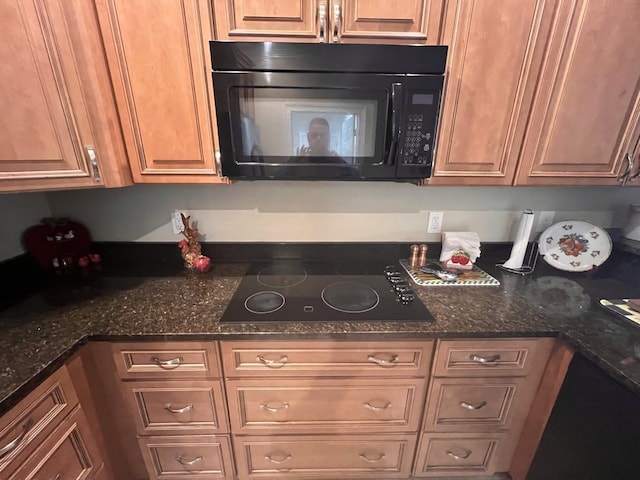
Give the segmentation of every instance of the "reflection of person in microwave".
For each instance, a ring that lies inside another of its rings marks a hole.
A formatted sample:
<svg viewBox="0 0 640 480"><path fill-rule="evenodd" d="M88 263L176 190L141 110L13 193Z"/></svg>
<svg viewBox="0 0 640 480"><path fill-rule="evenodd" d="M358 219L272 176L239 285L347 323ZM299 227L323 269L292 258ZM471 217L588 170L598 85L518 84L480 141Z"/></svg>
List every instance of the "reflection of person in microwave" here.
<svg viewBox="0 0 640 480"><path fill-rule="evenodd" d="M330 129L328 121L320 116L310 120L307 135L309 146L304 145L296 149L296 155L289 158L286 166L270 168L270 175L276 178L298 178L302 179L352 177L357 175L357 169L339 156L337 152L329 149L330 141Z"/></svg>
<svg viewBox="0 0 640 480"><path fill-rule="evenodd" d="M311 120L309 125L307 134L308 146L304 145L298 148L297 155L300 156L325 156L336 157L339 155L334 150L329 150L330 138L330 127L328 122L325 118L317 117Z"/></svg>

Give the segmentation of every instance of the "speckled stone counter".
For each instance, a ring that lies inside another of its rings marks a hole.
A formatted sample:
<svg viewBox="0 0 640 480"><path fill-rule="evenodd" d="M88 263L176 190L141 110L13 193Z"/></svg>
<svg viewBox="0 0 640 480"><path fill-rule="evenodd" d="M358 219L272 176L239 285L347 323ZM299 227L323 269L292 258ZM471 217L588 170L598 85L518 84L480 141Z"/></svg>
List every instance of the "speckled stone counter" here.
<svg viewBox="0 0 640 480"><path fill-rule="evenodd" d="M613 377L640 395L640 328L607 312L598 305L600 298L640 297L640 259L630 253L616 251L610 260L597 271L588 274L560 272L541 262L532 276L520 276L504 272L494 267L498 258L484 255L478 265L499 280L501 286L445 286L415 287L414 291L435 317L435 322L386 322L364 323L330 322L268 324L220 324L219 319L246 269L247 263L217 263L210 273L198 275L182 274L166 277L103 278L93 298L68 302L63 306L50 306L41 294L34 294L21 303L0 313L0 413L6 411L84 343L94 340L174 340L234 338L407 338L556 336L566 340Z"/></svg>

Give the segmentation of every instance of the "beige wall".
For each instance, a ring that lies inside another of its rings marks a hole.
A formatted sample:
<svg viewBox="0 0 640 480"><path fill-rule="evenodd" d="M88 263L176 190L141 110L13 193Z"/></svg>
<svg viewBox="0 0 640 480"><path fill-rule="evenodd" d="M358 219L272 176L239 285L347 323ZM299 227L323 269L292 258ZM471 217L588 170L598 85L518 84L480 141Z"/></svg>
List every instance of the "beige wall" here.
<svg viewBox="0 0 640 480"><path fill-rule="evenodd" d="M521 209L556 210L555 221L572 218L593 222L604 227L622 226L629 203L640 203L640 189L612 187L586 188L444 187L417 187L411 184L327 182L263 182L239 182L233 185L141 185L119 189L101 189L0 195L0 261L22 253L20 236L27 227L50 215L66 216L86 224L95 240L110 241L171 242L180 238L171 230L170 213L175 209L189 210L202 233L201 241L222 242L399 242L439 241L439 235L426 234L428 211L444 211L444 230L476 230L484 242L512 240Z"/></svg>
<svg viewBox="0 0 640 480"><path fill-rule="evenodd" d="M96 240L157 242L174 241L179 238L171 229L170 214L174 209L187 209L197 221L204 242L389 242L437 241L441 236L426 233L428 214L431 210L444 212L444 230L477 230L482 241L512 241L515 223L524 208L558 211L554 220L577 219L593 222L604 227L621 226L628 203L639 203L640 189L609 187L589 188L441 187L417 187L411 184L362 182L258 182L239 182L233 185L140 185L116 190L87 190L47 193L50 208L56 215L69 216L86 224Z"/></svg>
<svg viewBox="0 0 640 480"><path fill-rule="evenodd" d="M50 216L50 211L48 202L44 193L22 193L18 194L12 194L0 195L0 261L16 256L24 252L21 243L21 234L30 226L39 223L41 218Z"/></svg>

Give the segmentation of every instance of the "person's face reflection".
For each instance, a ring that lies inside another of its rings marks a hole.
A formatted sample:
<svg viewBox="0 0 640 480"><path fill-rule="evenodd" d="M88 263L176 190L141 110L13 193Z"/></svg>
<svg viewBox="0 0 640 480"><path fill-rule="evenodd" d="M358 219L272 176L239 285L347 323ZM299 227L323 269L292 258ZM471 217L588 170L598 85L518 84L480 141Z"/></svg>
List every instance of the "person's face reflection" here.
<svg viewBox="0 0 640 480"><path fill-rule="evenodd" d="M327 155L330 139L329 128L325 125L313 123L309 126L309 130L307 136L309 144L309 150L312 155Z"/></svg>

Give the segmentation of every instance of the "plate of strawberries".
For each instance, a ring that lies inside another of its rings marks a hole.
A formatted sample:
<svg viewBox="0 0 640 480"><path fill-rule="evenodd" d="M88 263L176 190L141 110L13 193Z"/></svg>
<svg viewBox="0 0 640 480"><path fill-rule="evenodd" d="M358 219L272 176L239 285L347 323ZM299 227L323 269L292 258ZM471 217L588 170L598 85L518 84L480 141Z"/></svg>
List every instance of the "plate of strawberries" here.
<svg viewBox="0 0 640 480"><path fill-rule="evenodd" d="M612 250L612 242L608 233L600 227L584 221L568 220L553 225L543 232L538 240L539 252L547 263L559 270L579 272L588 271L604 263L610 255Z"/></svg>

